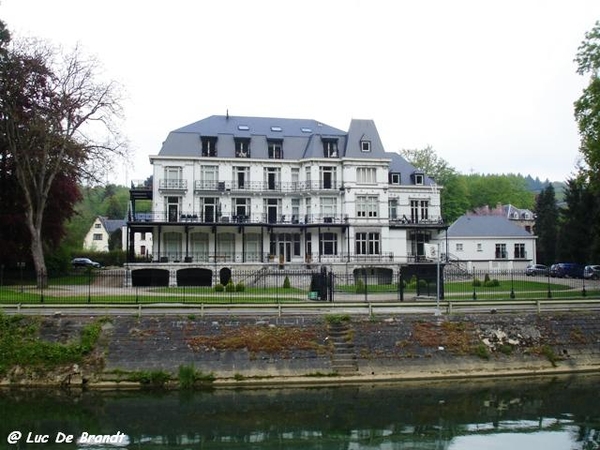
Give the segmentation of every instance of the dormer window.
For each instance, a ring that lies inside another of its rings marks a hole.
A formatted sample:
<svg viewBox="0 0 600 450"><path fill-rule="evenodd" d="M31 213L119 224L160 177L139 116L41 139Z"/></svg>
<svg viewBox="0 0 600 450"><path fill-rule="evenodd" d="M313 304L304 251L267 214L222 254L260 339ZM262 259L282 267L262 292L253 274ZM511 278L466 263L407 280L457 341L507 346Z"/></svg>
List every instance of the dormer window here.
<svg viewBox="0 0 600 450"><path fill-rule="evenodd" d="M203 157L217 157L217 137L204 136L201 137L202 147L202 153L201 153Z"/></svg>
<svg viewBox="0 0 600 450"><path fill-rule="evenodd" d="M361 152L371 152L371 141L366 140L362 140L360 143L361 148Z"/></svg>
<svg viewBox="0 0 600 450"><path fill-rule="evenodd" d="M271 159L283 159L283 154L282 147L283 141L279 139L275 140L275 139L271 140L268 140L268 158Z"/></svg>
<svg viewBox="0 0 600 450"><path fill-rule="evenodd" d="M420 172L414 172L412 175L413 181L415 185L423 185L424 183L425 176L424 173L419 171Z"/></svg>
<svg viewBox="0 0 600 450"><path fill-rule="evenodd" d="M338 156L338 144L337 139L323 139L324 157L327 158L337 158Z"/></svg>
<svg viewBox="0 0 600 450"><path fill-rule="evenodd" d="M250 158L250 138L235 138L235 158Z"/></svg>
<svg viewBox="0 0 600 450"><path fill-rule="evenodd" d="M400 173L392 173L390 174L390 178L389 180L390 184L399 185L401 182L401 177Z"/></svg>

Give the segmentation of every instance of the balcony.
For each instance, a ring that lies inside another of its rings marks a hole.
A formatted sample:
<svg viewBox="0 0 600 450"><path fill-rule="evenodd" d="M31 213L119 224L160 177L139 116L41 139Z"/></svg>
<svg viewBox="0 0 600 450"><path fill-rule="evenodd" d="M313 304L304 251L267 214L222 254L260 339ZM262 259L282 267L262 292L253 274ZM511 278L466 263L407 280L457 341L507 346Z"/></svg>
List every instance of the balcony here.
<svg viewBox="0 0 600 450"><path fill-rule="evenodd" d="M159 190L164 191L187 191L187 179L160 179L159 182Z"/></svg>
<svg viewBox="0 0 600 450"><path fill-rule="evenodd" d="M194 182L194 190L196 193L205 192L237 192L241 191L245 192L258 193L270 192L277 193L295 193L325 191L327 192L338 191L342 188L342 183L317 181L309 182L292 182L270 181L246 181L242 182L238 181L203 181L199 180Z"/></svg>
<svg viewBox="0 0 600 450"><path fill-rule="evenodd" d="M340 225L345 225L349 222L345 215L337 214L320 214L310 215L288 214L270 214L265 213L245 214L222 214L206 213L195 211L190 212L182 212L179 214L170 214L167 212L160 212L140 213L130 214L129 221L133 223L141 223L145 224L158 223L189 224L240 224L301 226L302 225L321 225L325 226Z"/></svg>

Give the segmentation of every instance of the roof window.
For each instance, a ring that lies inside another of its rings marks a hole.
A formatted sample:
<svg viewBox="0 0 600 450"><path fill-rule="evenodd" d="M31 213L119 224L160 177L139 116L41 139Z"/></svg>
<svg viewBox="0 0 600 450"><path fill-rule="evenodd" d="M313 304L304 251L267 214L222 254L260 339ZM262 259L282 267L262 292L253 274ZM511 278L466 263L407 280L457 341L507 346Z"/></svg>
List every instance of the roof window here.
<svg viewBox="0 0 600 450"><path fill-rule="evenodd" d="M282 130L283 129L279 126L271 126L271 131L276 132L281 132Z"/></svg>
<svg viewBox="0 0 600 450"><path fill-rule="evenodd" d="M244 131L248 131L249 130L249 126L245 125L238 125L238 130Z"/></svg>

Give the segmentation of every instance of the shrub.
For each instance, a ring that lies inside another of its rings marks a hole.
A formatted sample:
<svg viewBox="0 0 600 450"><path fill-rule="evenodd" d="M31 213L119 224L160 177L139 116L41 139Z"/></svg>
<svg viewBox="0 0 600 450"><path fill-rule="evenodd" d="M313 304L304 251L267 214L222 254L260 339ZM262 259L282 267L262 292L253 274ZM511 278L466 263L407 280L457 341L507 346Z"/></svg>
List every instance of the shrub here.
<svg viewBox="0 0 600 450"><path fill-rule="evenodd" d="M480 287L482 285L481 280L477 279L479 278L474 278L472 283L473 287Z"/></svg>
<svg viewBox="0 0 600 450"><path fill-rule="evenodd" d="M340 324L344 322L349 322L350 320L350 315L348 314L327 314L325 317L325 321L329 324Z"/></svg>
<svg viewBox="0 0 600 450"><path fill-rule="evenodd" d="M179 366L178 377L179 384L182 389L189 389L193 387L196 379L196 371L193 365L191 366L186 365L184 366Z"/></svg>
<svg viewBox="0 0 600 450"><path fill-rule="evenodd" d="M484 277L484 286L485 284L490 282L490 277L488 273L486 273Z"/></svg>
<svg viewBox="0 0 600 450"><path fill-rule="evenodd" d="M227 292L235 292L236 290L234 283L230 280L228 284L226 285L225 290Z"/></svg>
<svg viewBox="0 0 600 450"><path fill-rule="evenodd" d="M358 294L362 294L366 293L366 287L364 283L361 279L359 279L356 281L355 288L355 292Z"/></svg>
<svg viewBox="0 0 600 450"><path fill-rule="evenodd" d="M486 281L484 283L485 288L486 287L496 287L500 286L500 283L498 279L494 279Z"/></svg>
<svg viewBox="0 0 600 450"><path fill-rule="evenodd" d="M236 292L243 292L245 291L245 287L244 283L240 282L238 283L237 283L235 288Z"/></svg>
<svg viewBox="0 0 600 450"><path fill-rule="evenodd" d="M224 287L221 283L217 283L214 287L214 290L217 292L222 292L224 291Z"/></svg>
<svg viewBox="0 0 600 450"><path fill-rule="evenodd" d="M288 276L286 276L283 283L283 287L284 289L288 289L292 287L291 286L290 281Z"/></svg>

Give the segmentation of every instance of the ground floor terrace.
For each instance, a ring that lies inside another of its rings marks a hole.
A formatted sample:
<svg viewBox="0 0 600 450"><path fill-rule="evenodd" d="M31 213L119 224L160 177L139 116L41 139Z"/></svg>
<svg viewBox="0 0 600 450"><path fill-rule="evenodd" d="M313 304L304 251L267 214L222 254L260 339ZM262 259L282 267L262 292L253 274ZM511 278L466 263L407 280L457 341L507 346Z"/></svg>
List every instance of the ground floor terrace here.
<svg viewBox="0 0 600 450"><path fill-rule="evenodd" d="M407 228L392 228L368 223L352 225L340 224L257 226L222 224L207 226L185 225L166 224L130 224L127 236L128 262L148 262L164 264L248 264L339 264L343 263L366 264L406 264L426 261L425 245L438 237L439 229L423 227ZM153 250L143 255L136 255L134 250L136 234L152 233Z"/></svg>

